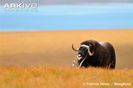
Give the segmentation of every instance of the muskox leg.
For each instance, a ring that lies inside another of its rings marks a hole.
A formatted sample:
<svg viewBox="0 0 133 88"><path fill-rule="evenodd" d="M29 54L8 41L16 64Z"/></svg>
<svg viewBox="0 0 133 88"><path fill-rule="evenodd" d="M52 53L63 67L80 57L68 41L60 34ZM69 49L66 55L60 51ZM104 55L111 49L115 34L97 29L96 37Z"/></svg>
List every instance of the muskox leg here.
<svg viewBox="0 0 133 88"><path fill-rule="evenodd" d="M114 49L113 48L112 59L112 63L110 68L113 68L114 70L116 63L116 57Z"/></svg>
<svg viewBox="0 0 133 88"><path fill-rule="evenodd" d="M110 48L111 52L111 63L110 68L113 69L115 68L116 62L116 58L115 51L112 45L111 46L111 50Z"/></svg>
<svg viewBox="0 0 133 88"><path fill-rule="evenodd" d="M114 69L115 67L115 61L112 61L111 65L110 66L111 69Z"/></svg>

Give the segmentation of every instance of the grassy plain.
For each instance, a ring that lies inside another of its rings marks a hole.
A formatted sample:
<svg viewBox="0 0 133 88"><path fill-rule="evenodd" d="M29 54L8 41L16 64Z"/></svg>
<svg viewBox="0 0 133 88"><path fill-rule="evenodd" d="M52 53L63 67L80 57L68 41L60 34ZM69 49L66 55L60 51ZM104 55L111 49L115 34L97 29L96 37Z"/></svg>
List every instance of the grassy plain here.
<svg viewBox="0 0 133 88"><path fill-rule="evenodd" d="M71 64L72 60L76 59L76 54L73 50L72 52L71 45L73 44L76 46L74 47L79 47L79 45L82 41L92 39L94 39L98 41L107 41L111 43L114 47L116 52L117 62L117 68L133 68L133 30L128 30L124 29L126 30L91 30L67 31L51 31L23 32L0 32L0 65L16 65L25 66L43 64L49 64L61 66L71 66Z"/></svg>
<svg viewBox="0 0 133 88"><path fill-rule="evenodd" d="M89 88L133 88L133 69L132 71L133 65L133 30L83 30L81 31L47 31L25 32L0 32L0 88ZM72 60L76 59L76 53L72 51L71 46L74 43L75 47L79 47L80 42L85 41L83 40L88 40L90 39L94 39L100 41L107 41L111 43L114 47L116 52L117 59L116 68L115 70L110 70L98 68L91 68L85 69L71 68L71 66ZM127 83L128 84L123 84L123 83ZM104 85L101 84L104 83Z"/></svg>
<svg viewBox="0 0 133 88"><path fill-rule="evenodd" d="M98 68L79 69L75 68L61 67L56 67L45 65L40 65L42 66L28 67L0 67L0 88L132 88L133 86L133 70L125 70L127 69L121 70L109 70Z"/></svg>

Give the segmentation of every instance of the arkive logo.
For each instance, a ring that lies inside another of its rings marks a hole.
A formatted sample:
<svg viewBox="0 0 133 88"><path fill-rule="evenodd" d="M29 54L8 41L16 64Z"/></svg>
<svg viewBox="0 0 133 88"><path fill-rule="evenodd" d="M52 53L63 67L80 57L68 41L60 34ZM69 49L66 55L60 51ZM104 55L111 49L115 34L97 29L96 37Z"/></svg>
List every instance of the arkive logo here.
<svg viewBox="0 0 133 88"><path fill-rule="evenodd" d="M17 2L13 3L6 3L4 4L4 8L9 9L34 9L38 7L38 4L34 2L35 3L32 3L28 2L30 3L24 2L17 3L19 2L15 3Z"/></svg>
<svg viewBox="0 0 133 88"><path fill-rule="evenodd" d="M8 9L34 9L38 8L38 0L0 0L2 2L0 3L3 8Z"/></svg>

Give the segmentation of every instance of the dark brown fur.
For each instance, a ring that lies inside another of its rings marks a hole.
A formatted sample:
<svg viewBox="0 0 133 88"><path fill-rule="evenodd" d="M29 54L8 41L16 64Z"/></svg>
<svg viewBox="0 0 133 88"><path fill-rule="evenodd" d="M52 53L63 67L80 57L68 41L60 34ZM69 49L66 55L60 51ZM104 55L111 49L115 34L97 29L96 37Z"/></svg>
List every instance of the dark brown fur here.
<svg viewBox="0 0 133 88"><path fill-rule="evenodd" d="M116 60L115 51L113 47L110 43L106 42L98 42L94 40L86 40L88 41L84 41L80 44L83 45L91 46L90 47L90 51L95 53L93 54L95 55L89 56L89 54L88 54L86 49L83 48L85 47L80 47L78 53L78 54L82 54L84 58L87 54L87 56L81 67L90 67L88 66L97 67L111 68L113 69L115 68ZM79 60L78 63L79 64L82 62Z"/></svg>

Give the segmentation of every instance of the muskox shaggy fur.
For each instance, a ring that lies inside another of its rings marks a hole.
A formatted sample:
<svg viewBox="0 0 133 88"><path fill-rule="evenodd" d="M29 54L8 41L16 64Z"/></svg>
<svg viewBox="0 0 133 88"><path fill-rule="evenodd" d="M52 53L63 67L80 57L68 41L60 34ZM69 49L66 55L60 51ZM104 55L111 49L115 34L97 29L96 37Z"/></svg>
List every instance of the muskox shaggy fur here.
<svg viewBox="0 0 133 88"><path fill-rule="evenodd" d="M115 51L113 47L110 43L106 42L100 42L93 40L86 40L88 41L84 41L79 45L81 46L77 49L74 48L72 44L72 48L75 52L76 50L78 54L77 57L77 63L79 67L85 67L85 68L90 66L93 67L101 67L114 69L115 68L116 60Z"/></svg>

